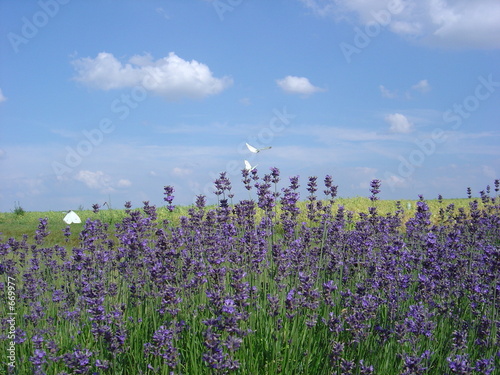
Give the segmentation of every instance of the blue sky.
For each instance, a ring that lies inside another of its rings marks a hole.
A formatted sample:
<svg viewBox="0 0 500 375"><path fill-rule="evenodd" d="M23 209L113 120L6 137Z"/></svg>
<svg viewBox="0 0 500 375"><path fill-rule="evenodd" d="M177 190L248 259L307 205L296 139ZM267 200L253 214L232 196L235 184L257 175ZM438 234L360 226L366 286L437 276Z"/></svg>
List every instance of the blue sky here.
<svg viewBox="0 0 500 375"><path fill-rule="evenodd" d="M0 0L0 211L11 211L17 203L29 211L76 209L110 201L118 209L128 200L136 207L146 200L162 206L163 185L175 186L175 204L191 204L196 194L205 193L213 203L216 199L209 189L219 172L228 171L237 200L249 198L241 183L241 171L247 159L263 176L273 165L282 171L281 188L288 184L288 177L299 175L304 187L308 176L332 175L342 197L368 196L371 179L382 179L382 199L436 198L439 193L446 198L464 197L470 185L475 195L500 176L500 22L500 3L495 0L390 0L294 0L90 1L66 0L14 1ZM254 155L245 146L245 141L257 147L273 147Z"/></svg>

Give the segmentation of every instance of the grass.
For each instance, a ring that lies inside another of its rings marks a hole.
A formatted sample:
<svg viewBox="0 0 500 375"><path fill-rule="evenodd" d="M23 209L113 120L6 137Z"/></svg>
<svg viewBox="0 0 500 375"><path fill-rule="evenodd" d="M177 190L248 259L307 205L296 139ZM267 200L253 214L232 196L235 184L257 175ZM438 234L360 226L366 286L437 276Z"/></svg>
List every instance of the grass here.
<svg viewBox="0 0 500 375"><path fill-rule="evenodd" d="M17 205L15 211L10 213L0 213L0 236L7 238L11 237L20 240L24 234L30 234L32 239L40 218L48 217L50 234L45 241L48 246L65 242L63 232L67 225L62 221L67 212L55 211L38 212L34 211L25 211ZM71 234L68 245L78 245L78 237L87 219L98 219L108 224L113 228L115 223L119 223L127 215L124 209L101 209L97 214L90 210L76 211L82 220L82 224L71 224ZM356 219L358 213L366 213L372 204L369 198L356 197L354 198L339 198L335 200L334 211L340 206L344 206L345 212L352 211ZM164 207L157 208L158 220L169 220L173 226L179 223L180 217L188 215L188 210L193 206L177 206L172 213ZM441 203L437 200L426 201L432 213L437 213L440 208L444 209L452 203L456 209L461 208L468 210L468 204L472 199L443 199ZM380 215L392 214L396 209L396 200L380 200L375 204ZM401 200L401 205L404 211L403 223L414 215L417 200ZM307 222L306 207L307 201L297 203L302 213L299 217L302 221ZM434 214L433 221L438 223L438 217ZM216 206L208 206L207 210L216 208ZM276 209L279 216L279 205Z"/></svg>

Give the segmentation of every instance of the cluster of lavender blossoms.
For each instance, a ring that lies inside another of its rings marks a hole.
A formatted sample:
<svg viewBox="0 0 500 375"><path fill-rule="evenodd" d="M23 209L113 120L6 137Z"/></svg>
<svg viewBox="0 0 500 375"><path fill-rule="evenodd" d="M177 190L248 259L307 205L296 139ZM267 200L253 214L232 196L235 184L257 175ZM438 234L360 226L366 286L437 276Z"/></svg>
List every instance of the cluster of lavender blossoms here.
<svg viewBox="0 0 500 375"><path fill-rule="evenodd" d="M242 171L243 185L257 197L233 204L232 184L223 172L215 182L216 207L206 207L206 197L200 194L184 216L175 216L174 187L164 186L165 207L158 208L144 201L142 209L133 209L127 201L124 218L112 224L100 221L99 205L93 205L95 217L86 221L80 233L72 233L67 226L63 231L64 244L49 244L51 223L44 217L32 237L0 238L0 347L5 354L12 340L15 344L16 367L9 366L5 355L0 360L0 373L25 374L348 374L478 374L491 375L500 373L500 229L499 180L495 180L495 196L488 186L477 201L469 195L469 209L442 206L445 200L439 196L440 211L433 214L422 196L413 211L407 212L398 201L392 213L380 214L381 180L372 180L369 212L350 212L336 202L338 189L329 175L324 178L324 189L316 176L308 178L306 202L300 203L299 176L290 177L288 185L279 189L280 170L274 168L261 178L256 169ZM7 309L7 276L16 280L16 326L12 330Z"/></svg>

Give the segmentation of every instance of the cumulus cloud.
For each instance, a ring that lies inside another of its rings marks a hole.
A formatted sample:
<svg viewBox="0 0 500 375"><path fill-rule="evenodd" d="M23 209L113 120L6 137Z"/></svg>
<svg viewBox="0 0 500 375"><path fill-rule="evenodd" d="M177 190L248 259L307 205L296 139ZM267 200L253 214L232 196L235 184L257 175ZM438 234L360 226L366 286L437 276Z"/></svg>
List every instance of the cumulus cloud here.
<svg viewBox="0 0 500 375"><path fill-rule="evenodd" d="M396 0L391 1L383 0L301 0L304 5L320 16L333 15L337 20L352 19L361 24L378 23L392 32L401 35L419 39L427 43L443 47L479 49L500 49L500 2L496 0Z"/></svg>
<svg viewBox="0 0 500 375"><path fill-rule="evenodd" d="M7 99L3 94L1 87L0 90L0 103L1 103L7 100Z"/></svg>
<svg viewBox="0 0 500 375"><path fill-rule="evenodd" d="M113 187L111 185L111 178L107 175L100 171L93 172L88 170L80 170L75 177L76 180L84 183L88 188L98 190L102 192L107 193L114 191Z"/></svg>
<svg viewBox="0 0 500 375"><path fill-rule="evenodd" d="M393 174L390 175L386 176L387 177L383 179L383 185L386 185L393 189L396 187L404 187L408 186L408 181L400 176L397 176Z"/></svg>
<svg viewBox="0 0 500 375"><path fill-rule="evenodd" d="M324 89L315 86L311 84L308 78L305 77L287 76L285 78L276 80L276 82L281 89L288 93L297 94L308 95L312 94L316 92L324 91Z"/></svg>
<svg viewBox="0 0 500 375"><path fill-rule="evenodd" d="M399 113L394 113L396 114L390 114L385 117L385 121L390 124L390 131L394 132L395 133L410 133L412 130L412 126L411 122L407 119L407 117Z"/></svg>
<svg viewBox="0 0 500 375"><path fill-rule="evenodd" d="M116 192L115 188L126 188L132 185L131 181L127 179L120 179L114 182L110 176L101 171L80 170L74 177L74 179L83 183L89 188L91 189L100 191L102 193L107 193Z"/></svg>
<svg viewBox="0 0 500 375"><path fill-rule="evenodd" d="M426 79L419 81L419 82L411 87L414 90L424 93L430 91L431 88L427 80Z"/></svg>
<svg viewBox="0 0 500 375"><path fill-rule="evenodd" d="M109 53L101 52L94 58L87 57L74 60L72 63L76 72L75 80L93 88L104 90L118 89L130 87L137 87L170 100L177 100L183 98L190 98L195 99L202 98L220 93L232 84L232 79L228 77L215 78L208 66L195 60L187 61L182 59L172 52L166 57L154 61L150 54L132 56L125 65Z"/></svg>

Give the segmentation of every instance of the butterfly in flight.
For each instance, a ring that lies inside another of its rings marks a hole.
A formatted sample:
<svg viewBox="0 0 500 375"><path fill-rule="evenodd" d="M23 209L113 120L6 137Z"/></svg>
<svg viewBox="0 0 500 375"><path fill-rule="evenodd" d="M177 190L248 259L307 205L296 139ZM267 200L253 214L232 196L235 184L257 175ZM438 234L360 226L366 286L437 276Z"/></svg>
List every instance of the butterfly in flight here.
<svg viewBox="0 0 500 375"><path fill-rule="evenodd" d="M244 160L245 164L245 169L248 171L250 171L256 168L257 166L258 165L252 166L251 165L247 160Z"/></svg>
<svg viewBox="0 0 500 375"><path fill-rule="evenodd" d="M247 148L253 153L259 153L261 151L269 149L273 148L271 146L265 147L259 149L252 146L247 143L246 144Z"/></svg>

